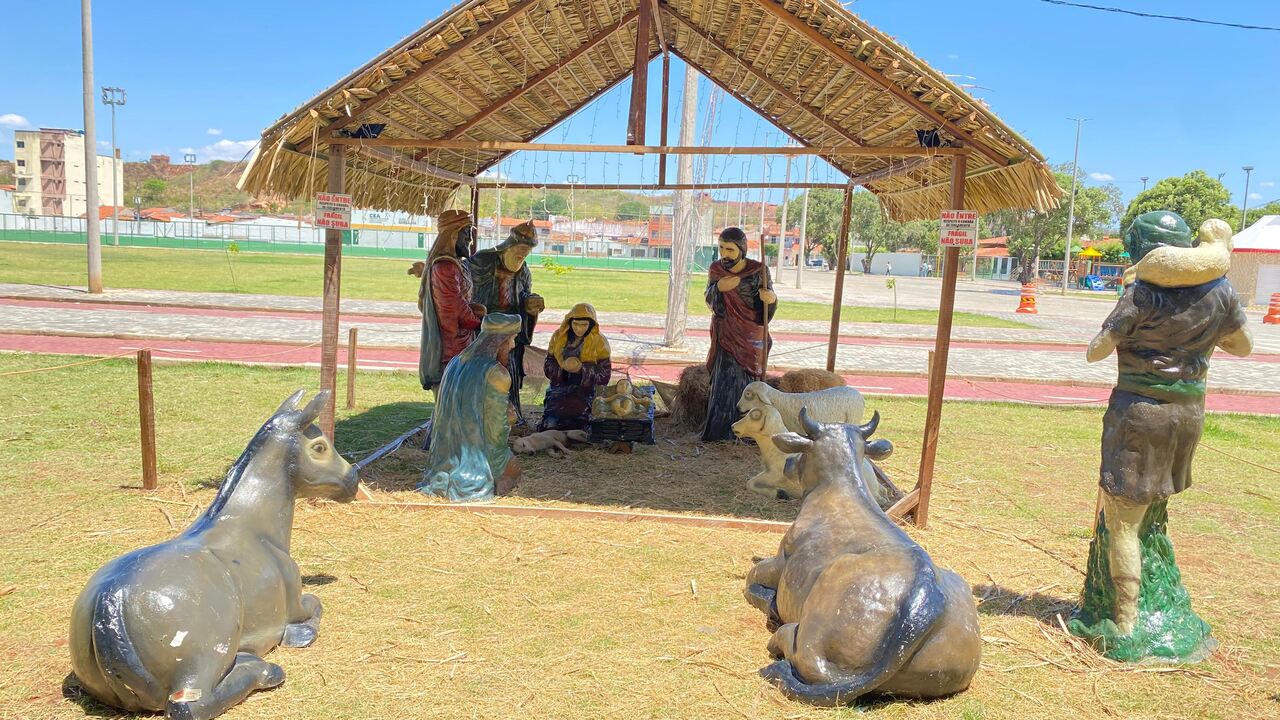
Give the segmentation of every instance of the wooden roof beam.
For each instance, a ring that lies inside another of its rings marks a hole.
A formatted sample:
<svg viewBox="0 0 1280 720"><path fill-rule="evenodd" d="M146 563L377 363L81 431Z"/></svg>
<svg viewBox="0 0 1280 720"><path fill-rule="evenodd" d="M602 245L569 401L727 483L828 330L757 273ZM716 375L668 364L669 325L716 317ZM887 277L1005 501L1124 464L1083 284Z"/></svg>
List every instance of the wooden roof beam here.
<svg viewBox="0 0 1280 720"><path fill-rule="evenodd" d="M864 62L773 0L750 0L766 10L787 26L816 44L874 83L888 90L913 108L923 117L936 124L1000 166L1008 166L1011 161L969 133L909 92L882 75Z"/></svg>
<svg viewBox="0 0 1280 720"><path fill-rule="evenodd" d="M711 36L695 26L693 22L668 6L665 12L678 23L684 26L687 30L719 52L727 57L752 77L758 80L802 110L816 119L825 127L853 145L865 145L861 139L831 122L817 109L802 101L799 97L734 53L727 47Z"/></svg>
<svg viewBox="0 0 1280 720"><path fill-rule="evenodd" d="M850 182L856 185L863 185L896 176L924 166L932 162L935 158L925 157L909 158L899 163L894 163L884 168L859 175L850 177Z"/></svg>
<svg viewBox="0 0 1280 720"><path fill-rule="evenodd" d="M379 106L389 98L415 82L423 76L439 67L459 53L473 46L490 35L497 29L505 25L506 21L521 14L543 0L519 0L502 15L478 29L476 33L452 46L431 60L423 64L416 70L393 82L364 103L348 116L324 126L321 130L327 133L335 132L358 124L365 114ZM300 151L306 152L310 145L310 138L299 144Z"/></svg>
<svg viewBox="0 0 1280 720"><path fill-rule="evenodd" d="M651 25L657 20L652 13L657 4L644 0L640 0L638 21L636 28L630 104L626 140L628 144L645 145L646 139L647 97L650 35Z"/></svg>
<svg viewBox="0 0 1280 720"><path fill-rule="evenodd" d="M620 84L628 77L630 73L624 73L605 84L587 97L578 105L570 108L545 128L539 128L526 139L532 141L550 132L561 123L599 98ZM493 158L478 166L474 175L478 175L498 164L515 151L508 150L499 153ZM654 53L649 59L655 58L661 53Z"/></svg>
<svg viewBox="0 0 1280 720"><path fill-rule="evenodd" d="M656 34L660 50L664 53L668 52L668 47L662 23L662 17L657 0L641 0L650 6L650 15L653 21Z"/></svg>
<svg viewBox="0 0 1280 720"><path fill-rule="evenodd" d="M497 112L501 110L568 65L603 42L629 22L638 17L639 11L633 11L603 30L600 34L583 44L559 61L539 73L522 85L501 98L496 100L466 121L445 135L445 139L455 139L461 136Z"/></svg>

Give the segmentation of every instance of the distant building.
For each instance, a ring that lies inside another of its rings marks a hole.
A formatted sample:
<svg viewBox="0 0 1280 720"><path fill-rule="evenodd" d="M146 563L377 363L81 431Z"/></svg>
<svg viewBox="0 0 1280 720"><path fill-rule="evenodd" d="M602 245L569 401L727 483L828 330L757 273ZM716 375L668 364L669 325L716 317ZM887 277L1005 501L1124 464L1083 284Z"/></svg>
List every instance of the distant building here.
<svg viewBox="0 0 1280 720"><path fill-rule="evenodd" d="M87 207L84 135L82 131L51 128L14 132L15 179L14 211L21 214L84 217ZM110 156L96 155L99 205L108 207L120 204L115 195L116 187L123 188L123 162L114 162ZM116 182L112 182L113 168Z"/></svg>
<svg viewBox="0 0 1280 720"><path fill-rule="evenodd" d="M15 185L0 185L0 214L14 213L14 209L13 205Z"/></svg>

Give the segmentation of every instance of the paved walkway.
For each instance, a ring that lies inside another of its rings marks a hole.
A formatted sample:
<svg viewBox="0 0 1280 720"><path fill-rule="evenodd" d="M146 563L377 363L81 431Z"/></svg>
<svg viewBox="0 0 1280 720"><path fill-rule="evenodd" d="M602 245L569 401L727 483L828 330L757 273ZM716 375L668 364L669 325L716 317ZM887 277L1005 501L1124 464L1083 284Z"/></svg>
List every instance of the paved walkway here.
<svg viewBox="0 0 1280 720"><path fill-rule="evenodd" d="M320 338L320 300L315 298L135 290L116 290L94 297L74 288L0 284L0 333L11 335L53 335L69 337L161 340L206 343L259 343L259 354L271 353L275 344L311 345ZM1075 323L1048 323L1035 329L956 328L950 356L949 376L980 380L1001 379L1066 386L1109 386L1115 375L1115 358L1091 365L1084 362L1084 346L1093 333ZM844 323L841 328L836 364L842 372L863 376L924 375L933 338L933 326ZM603 312L600 324L610 339L617 362L638 366L694 363L705 357L709 343L707 317L691 317L683 353L662 347L662 316ZM1228 393L1280 394L1280 328L1259 323L1250 324L1257 340L1255 356L1243 360L1217 352L1210 377L1211 390ZM358 327L362 348L411 351L418 346L419 323L416 307L406 302L348 300L343 303L343 338L348 327ZM780 321L770 326L776 340L770 363L776 367L824 367L828 324L820 321ZM547 311L534 342L544 346L562 316L562 311ZM1092 300L1076 301L1103 306L1093 314L1104 318L1111 305ZM391 368L407 363L398 355ZM1275 397L1276 412L1280 413L1280 397Z"/></svg>

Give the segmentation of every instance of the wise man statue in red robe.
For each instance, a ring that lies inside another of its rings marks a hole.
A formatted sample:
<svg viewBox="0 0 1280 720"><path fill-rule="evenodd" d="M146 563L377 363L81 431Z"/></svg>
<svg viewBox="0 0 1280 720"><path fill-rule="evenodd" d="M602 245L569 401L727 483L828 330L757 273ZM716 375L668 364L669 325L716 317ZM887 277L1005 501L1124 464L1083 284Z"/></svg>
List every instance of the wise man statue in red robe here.
<svg viewBox="0 0 1280 720"><path fill-rule="evenodd" d="M748 383L763 379L765 358L770 342L765 329L765 312L771 319L778 305L768 271L760 262L747 258L746 234L738 227L730 227L722 231L718 240L720 261L711 264L705 299L713 314L710 331L711 343L707 364L711 377L707 417L701 434L704 441L734 440L732 426L740 417L736 404Z"/></svg>
<svg viewBox="0 0 1280 720"><path fill-rule="evenodd" d="M473 285L466 263L474 242L474 233L469 212L448 209L437 218L438 234L429 254L419 290L419 308L423 313L419 371L421 383L424 389L432 390L439 385L445 367L473 341L485 315L485 306L472 303Z"/></svg>

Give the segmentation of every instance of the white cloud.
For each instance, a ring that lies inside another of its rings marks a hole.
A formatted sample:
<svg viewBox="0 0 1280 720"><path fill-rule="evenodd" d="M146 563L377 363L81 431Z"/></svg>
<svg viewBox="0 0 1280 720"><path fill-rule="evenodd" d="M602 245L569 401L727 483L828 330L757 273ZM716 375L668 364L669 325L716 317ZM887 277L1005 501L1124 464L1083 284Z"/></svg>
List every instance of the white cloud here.
<svg viewBox="0 0 1280 720"><path fill-rule="evenodd" d="M1273 181L1264 181L1259 183L1259 187L1268 188L1273 187L1276 183Z"/></svg>
<svg viewBox="0 0 1280 720"><path fill-rule="evenodd" d="M238 141L222 139L212 144L197 148L181 148L182 153L193 153L197 155L198 162L203 163L215 160L242 161L258 143L257 139Z"/></svg>
<svg viewBox="0 0 1280 720"><path fill-rule="evenodd" d="M957 54L953 53L946 54L946 58L950 60L957 60L961 57Z"/></svg>
<svg viewBox="0 0 1280 720"><path fill-rule="evenodd" d="M104 148L110 148L110 142L106 140L100 140L96 142L98 146Z"/></svg>
<svg viewBox="0 0 1280 720"><path fill-rule="evenodd" d="M213 136L219 136L222 134L222 130L217 128L210 128L206 130L208 135Z"/></svg>
<svg viewBox="0 0 1280 720"><path fill-rule="evenodd" d="M13 113L7 113L5 114L0 114L0 127L12 129L26 129L31 127L31 123L26 117Z"/></svg>
<svg viewBox="0 0 1280 720"><path fill-rule="evenodd" d="M1250 192L1247 199L1254 200L1262 200L1263 196L1261 194L1254 192Z"/></svg>
<svg viewBox="0 0 1280 720"><path fill-rule="evenodd" d="M1114 176L1108 173L1092 172L1088 176L1093 180L1103 182L1109 182L1114 180Z"/></svg>

